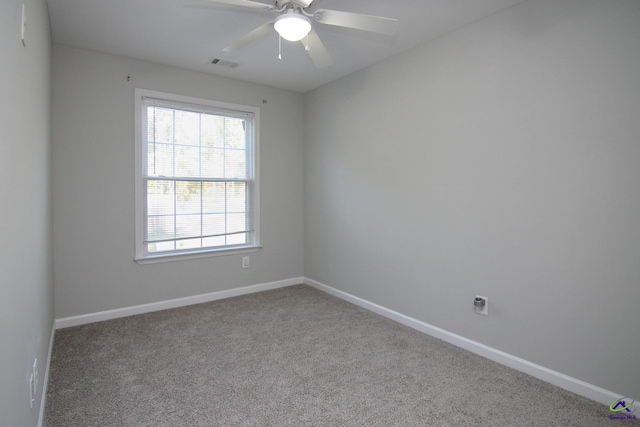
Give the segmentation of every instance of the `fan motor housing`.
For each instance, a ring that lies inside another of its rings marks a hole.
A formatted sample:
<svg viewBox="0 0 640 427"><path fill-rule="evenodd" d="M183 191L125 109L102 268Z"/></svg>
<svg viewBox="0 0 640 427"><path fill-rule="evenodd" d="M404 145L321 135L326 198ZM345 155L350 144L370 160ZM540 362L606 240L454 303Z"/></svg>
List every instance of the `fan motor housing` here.
<svg viewBox="0 0 640 427"><path fill-rule="evenodd" d="M299 6L303 8L306 8L310 6L313 1L314 0L278 0L275 2L277 8L280 8L288 4L292 3Z"/></svg>

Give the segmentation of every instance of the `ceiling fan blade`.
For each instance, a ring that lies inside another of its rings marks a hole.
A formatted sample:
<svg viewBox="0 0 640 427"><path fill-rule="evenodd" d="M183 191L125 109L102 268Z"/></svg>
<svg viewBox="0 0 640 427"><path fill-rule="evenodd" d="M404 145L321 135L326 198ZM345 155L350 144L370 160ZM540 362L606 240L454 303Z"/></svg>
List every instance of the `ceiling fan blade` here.
<svg viewBox="0 0 640 427"><path fill-rule="evenodd" d="M308 35L308 54L314 63L317 68L324 68L329 66L333 64L332 58L327 51L316 32L312 29ZM307 41L304 39L300 41L306 46L307 45Z"/></svg>
<svg viewBox="0 0 640 427"><path fill-rule="evenodd" d="M363 14L331 10L321 9L314 12L314 19L320 23L330 25L343 27L390 35L396 35L398 28L398 20L396 19Z"/></svg>
<svg viewBox="0 0 640 427"><path fill-rule="evenodd" d="M273 10L276 8L272 5L270 5L249 0L208 0L208 1L216 3L228 4L230 5L249 8L265 10Z"/></svg>
<svg viewBox="0 0 640 427"><path fill-rule="evenodd" d="M248 33L238 40L229 45L222 50L225 52L230 53L240 49L244 47L258 39L268 34L271 30L273 26L273 22L269 22L260 26Z"/></svg>

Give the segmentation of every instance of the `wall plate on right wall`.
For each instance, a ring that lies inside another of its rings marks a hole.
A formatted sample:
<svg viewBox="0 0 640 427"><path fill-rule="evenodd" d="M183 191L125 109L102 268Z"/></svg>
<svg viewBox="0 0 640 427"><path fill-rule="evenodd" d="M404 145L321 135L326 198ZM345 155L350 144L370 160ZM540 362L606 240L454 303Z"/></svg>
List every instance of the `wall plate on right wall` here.
<svg viewBox="0 0 640 427"><path fill-rule="evenodd" d="M488 310L489 306L487 297L476 295L475 299L474 300L474 306L476 313L484 315L489 315Z"/></svg>

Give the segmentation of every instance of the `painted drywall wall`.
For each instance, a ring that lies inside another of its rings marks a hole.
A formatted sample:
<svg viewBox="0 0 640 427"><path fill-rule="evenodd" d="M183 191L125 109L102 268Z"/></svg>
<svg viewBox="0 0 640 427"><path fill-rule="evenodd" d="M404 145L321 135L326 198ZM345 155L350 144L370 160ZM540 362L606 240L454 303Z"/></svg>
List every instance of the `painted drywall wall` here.
<svg viewBox="0 0 640 427"><path fill-rule="evenodd" d="M0 91L2 98L0 105L0 127L2 134L0 141L0 234L2 241L0 253L0 426L35 426L38 422L53 320L52 249L51 240L51 44L48 11L44 0L5 0L0 3ZM29 380L34 359L38 360L38 383L32 409L29 402ZM21 20L24 3L28 25L25 34L25 45L21 40Z"/></svg>
<svg viewBox="0 0 640 427"><path fill-rule="evenodd" d="M640 343L636 332L640 327L640 119L640 2L632 0L532 0L311 92L305 95L305 276L425 322L616 393L640 399ZM490 298L490 316L476 315L472 303L476 294Z"/></svg>
<svg viewBox="0 0 640 427"><path fill-rule="evenodd" d="M302 95L282 90L130 59L53 44L53 142L54 222L54 274L56 319L190 296L302 276L302 200L303 100ZM261 108L260 158L260 204L262 249L252 254L250 269L241 269L241 254L140 266L134 260L134 87L257 107Z"/></svg>

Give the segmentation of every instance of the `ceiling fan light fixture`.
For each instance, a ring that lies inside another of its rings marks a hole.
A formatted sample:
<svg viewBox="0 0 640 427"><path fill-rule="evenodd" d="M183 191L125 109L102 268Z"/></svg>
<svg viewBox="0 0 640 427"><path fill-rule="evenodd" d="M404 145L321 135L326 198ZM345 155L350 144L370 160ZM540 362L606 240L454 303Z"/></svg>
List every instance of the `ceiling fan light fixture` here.
<svg viewBox="0 0 640 427"><path fill-rule="evenodd" d="M290 41L301 41L311 30L311 24L308 18L302 15L292 8L289 11L277 17L274 24L274 28L283 39Z"/></svg>

